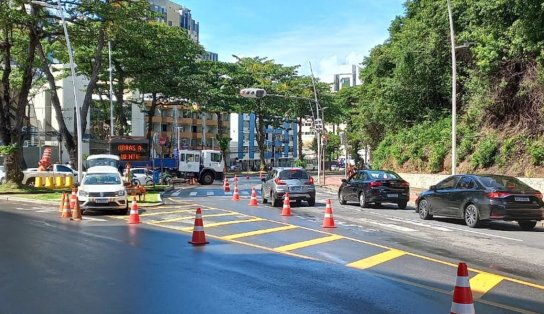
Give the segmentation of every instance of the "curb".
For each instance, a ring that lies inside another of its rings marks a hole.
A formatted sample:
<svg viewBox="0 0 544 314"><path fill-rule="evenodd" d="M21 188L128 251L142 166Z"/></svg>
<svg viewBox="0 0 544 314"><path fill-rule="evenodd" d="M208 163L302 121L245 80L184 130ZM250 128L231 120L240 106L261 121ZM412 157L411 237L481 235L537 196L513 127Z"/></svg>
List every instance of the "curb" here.
<svg viewBox="0 0 544 314"><path fill-rule="evenodd" d="M2 196L1 195L0 200L10 201L27 203L44 204L58 205L58 202L47 200L36 200L24 198L16 197Z"/></svg>

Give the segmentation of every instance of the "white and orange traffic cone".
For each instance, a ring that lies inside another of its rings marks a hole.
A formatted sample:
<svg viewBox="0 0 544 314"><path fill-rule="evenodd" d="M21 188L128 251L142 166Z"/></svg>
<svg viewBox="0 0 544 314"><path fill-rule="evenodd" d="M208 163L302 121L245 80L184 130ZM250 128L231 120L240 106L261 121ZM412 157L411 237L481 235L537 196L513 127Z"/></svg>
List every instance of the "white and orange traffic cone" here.
<svg viewBox="0 0 544 314"><path fill-rule="evenodd" d="M225 176L224 188L224 192L230 192L230 186L227 178Z"/></svg>
<svg viewBox="0 0 544 314"><path fill-rule="evenodd" d="M240 199L238 187L237 183L235 183L234 191L233 193L232 200L235 201L239 201Z"/></svg>
<svg viewBox="0 0 544 314"><path fill-rule="evenodd" d="M325 228L336 228L333 216L332 209L331 201L329 198L326 202L326 206L323 224L322 227Z"/></svg>
<svg viewBox="0 0 544 314"><path fill-rule="evenodd" d="M194 227L192 236L192 240L189 243L196 246L200 245L204 245L209 243L206 239L204 229L202 217L201 208L197 208L196 213L196 215L194 223Z"/></svg>
<svg viewBox="0 0 544 314"><path fill-rule="evenodd" d="M64 200L64 203L63 208L61 214L61 218L71 218L71 211L70 204L70 200L68 196L69 195L67 195Z"/></svg>
<svg viewBox="0 0 544 314"><path fill-rule="evenodd" d="M70 205L70 209L74 209L75 208L75 204L77 196L77 188L73 187L69 205Z"/></svg>
<svg viewBox="0 0 544 314"><path fill-rule="evenodd" d="M249 204L249 206L258 206L256 191L254 187L252 189L251 198Z"/></svg>
<svg viewBox="0 0 544 314"><path fill-rule="evenodd" d="M76 221L81 221L82 219L82 214L79 203L78 197L76 195L76 200L75 205L73 210L72 208L72 213L71 220Z"/></svg>
<svg viewBox="0 0 544 314"><path fill-rule="evenodd" d="M289 194L287 192L284 197L284 201L282 210L281 215L282 216L292 216L292 214L290 204Z"/></svg>
<svg viewBox="0 0 544 314"><path fill-rule="evenodd" d="M133 199L131 207L130 214L128 222L130 224L139 224L140 222L138 205L136 199L136 197L133 197Z"/></svg>
<svg viewBox="0 0 544 314"><path fill-rule="evenodd" d="M474 314L475 312L472 293L470 286L468 271L466 263L460 263L458 265L456 283L453 294L453 298L451 308L451 314Z"/></svg>

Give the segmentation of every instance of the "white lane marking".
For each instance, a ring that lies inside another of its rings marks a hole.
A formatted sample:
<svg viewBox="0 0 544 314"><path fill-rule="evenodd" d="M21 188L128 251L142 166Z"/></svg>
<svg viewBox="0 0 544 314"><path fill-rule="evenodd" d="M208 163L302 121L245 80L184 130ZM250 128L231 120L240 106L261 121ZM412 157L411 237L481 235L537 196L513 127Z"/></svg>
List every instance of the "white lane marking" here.
<svg viewBox="0 0 544 314"><path fill-rule="evenodd" d="M53 212L57 212L57 210L53 209L45 209L36 211L38 213L46 213Z"/></svg>
<svg viewBox="0 0 544 314"><path fill-rule="evenodd" d="M180 195L182 191L181 190L177 190L177 191L171 194L171 196L176 197Z"/></svg>
<svg viewBox="0 0 544 314"><path fill-rule="evenodd" d="M347 264L347 261L340 258L329 253L321 251L318 251L317 253L322 256L329 260L334 262L337 263L343 264Z"/></svg>
<svg viewBox="0 0 544 314"><path fill-rule="evenodd" d="M15 209L18 209L16 210L31 211L36 210L33 208L23 208L19 207Z"/></svg>
<svg viewBox="0 0 544 314"><path fill-rule="evenodd" d="M197 195L197 192L190 192L189 195L193 197Z"/></svg>
<svg viewBox="0 0 544 314"><path fill-rule="evenodd" d="M213 196L214 194L214 192L212 191L210 191L205 194L208 196Z"/></svg>
<svg viewBox="0 0 544 314"><path fill-rule="evenodd" d="M405 219L400 218L386 217L386 219L399 222L415 225L432 229L442 231L449 232L453 230L449 229L442 227L436 226L426 223L419 222L411 220Z"/></svg>
<svg viewBox="0 0 544 314"><path fill-rule="evenodd" d="M103 222L107 221L106 219L96 218L86 216L82 218L84 219L82 220L87 221L98 221Z"/></svg>
<svg viewBox="0 0 544 314"><path fill-rule="evenodd" d="M223 193L227 196L230 196L234 193L232 192L225 192Z"/></svg>
<svg viewBox="0 0 544 314"><path fill-rule="evenodd" d="M521 242L524 242L524 240L520 239L513 238L496 235L487 233L464 229L460 228L450 227L452 229L461 231L471 233L477 234L485 236L494 237L504 239Z"/></svg>
<svg viewBox="0 0 544 314"><path fill-rule="evenodd" d="M250 192L248 191L242 191L238 194L246 196L250 195Z"/></svg>
<svg viewBox="0 0 544 314"><path fill-rule="evenodd" d="M405 232L413 232L417 231L417 230L409 228L396 225L392 224L382 223L378 222L368 219L364 218L360 218L360 220L367 223L376 225L380 226L397 230Z"/></svg>

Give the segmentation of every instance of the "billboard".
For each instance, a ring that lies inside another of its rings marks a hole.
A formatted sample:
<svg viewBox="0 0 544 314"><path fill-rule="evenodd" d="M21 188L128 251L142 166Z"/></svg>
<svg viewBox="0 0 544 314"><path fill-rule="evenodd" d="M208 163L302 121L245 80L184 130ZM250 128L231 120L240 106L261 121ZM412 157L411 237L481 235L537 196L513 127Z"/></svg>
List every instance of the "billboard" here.
<svg viewBox="0 0 544 314"><path fill-rule="evenodd" d="M110 153L119 156L121 161L145 161L149 160L149 145L147 139L143 137L115 137L110 139Z"/></svg>

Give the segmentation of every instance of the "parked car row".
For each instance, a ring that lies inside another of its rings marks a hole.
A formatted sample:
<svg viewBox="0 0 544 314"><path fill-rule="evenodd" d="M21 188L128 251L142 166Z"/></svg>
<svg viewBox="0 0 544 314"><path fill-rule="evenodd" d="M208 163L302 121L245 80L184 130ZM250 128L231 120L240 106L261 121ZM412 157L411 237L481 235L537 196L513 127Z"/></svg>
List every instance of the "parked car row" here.
<svg viewBox="0 0 544 314"><path fill-rule="evenodd" d="M474 228L494 220L511 221L516 221L523 230L532 230L538 221L544 219L544 206L542 193L532 188L515 177L496 175L475 175L468 174L450 176L419 195L416 201L416 211L422 219L426 220L435 217L446 217L464 220L467 226ZM343 179L338 192L339 203L344 204L351 202L357 202L363 209L373 203L378 206L384 203L394 203L401 209L406 208L409 197L409 183L392 171L380 170L360 170L347 179Z"/></svg>

